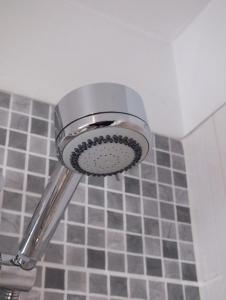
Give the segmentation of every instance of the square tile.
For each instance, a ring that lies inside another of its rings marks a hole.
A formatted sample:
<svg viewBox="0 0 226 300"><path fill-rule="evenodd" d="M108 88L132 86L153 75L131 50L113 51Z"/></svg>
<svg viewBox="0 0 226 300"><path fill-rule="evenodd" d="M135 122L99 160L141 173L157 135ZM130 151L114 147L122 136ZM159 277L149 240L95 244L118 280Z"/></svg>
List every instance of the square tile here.
<svg viewBox="0 0 226 300"><path fill-rule="evenodd" d="M145 254L149 256L149 255L152 256L152 255L157 256L161 256L161 248L160 239L153 238L147 237L145 237Z"/></svg>
<svg viewBox="0 0 226 300"><path fill-rule="evenodd" d="M3 164L4 162L5 153L5 149L4 148L0 148L0 164Z"/></svg>
<svg viewBox="0 0 226 300"><path fill-rule="evenodd" d="M156 175L155 166L147 164L142 163L141 166L141 177L145 179L155 181L156 179Z"/></svg>
<svg viewBox="0 0 226 300"><path fill-rule="evenodd" d="M41 197L37 196L26 195L26 197L25 212L28 213L33 214L35 209L38 204L40 200L40 198Z"/></svg>
<svg viewBox="0 0 226 300"><path fill-rule="evenodd" d="M164 260L165 277L168 278L175 279L179 279L180 277L179 263L175 261L171 260Z"/></svg>
<svg viewBox="0 0 226 300"><path fill-rule="evenodd" d="M125 272L125 258L124 254L118 253L108 252L108 270L113 271L121 272Z"/></svg>
<svg viewBox="0 0 226 300"><path fill-rule="evenodd" d="M190 213L190 209L187 207L178 206L176 207L177 209L177 219L179 222L190 223L191 223Z"/></svg>
<svg viewBox="0 0 226 300"><path fill-rule="evenodd" d="M127 235L127 250L128 252L139 253L143 253L143 242L142 237L134 235L128 234Z"/></svg>
<svg viewBox="0 0 226 300"><path fill-rule="evenodd" d="M14 192L6 191L4 191L3 195L3 199L2 208L3 208L16 211L21 211L22 203L22 194Z"/></svg>
<svg viewBox="0 0 226 300"><path fill-rule="evenodd" d="M125 196L126 206L126 211L129 212L140 214L141 212L141 202L139 197L132 196L128 195Z"/></svg>
<svg viewBox="0 0 226 300"><path fill-rule="evenodd" d="M7 166L19 169L24 170L25 166L25 153L23 153L11 150L8 150L7 161Z"/></svg>
<svg viewBox="0 0 226 300"><path fill-rule="evenodd" d="M123 230L123 214L111 211L109 211L107 212L108 218L108 228L110 228L119 230Z"/></svg>
<svg viewBox="0 0 226 300"><path fill-rule="evenodd" d="M197 279L196 268L194 264L184 263L182 263L182 276L183 280L193 281L197 281Z"/></svg>
<svg viewBox="0 0 226 300"><path fill-rule="evenodd" d="M28 98L23 96L17 95L13 95L12 100L12 108L13 110L29 114L31 102L32 101Z"/></svg>
<svg viewBox="0 0 226 300"><path fill-rule="evenodd" d="M155 138L155 146L156 148L168 151L169 149L169 138L164 136L158 135L156 133Z"/></svg>
<svg viewBox="0 0 226 300"><path fill-rule="evenodd" d="M42 267L39 266L35 269L37 270L35 283L34 284L35 287L41 287L42 283Z"/></svg>
<svg viewBox="0 0 226 300"><path fill-rule="evenodd" d="M6 130L2 128L0 128L0 145L5 145L6 143Z"/></svg>
<svg viewBox="0 0 226 300"><path fill-rule="evenodd" d="M125 249L124 234L119 232L112 231L108 231L107 234L107 248L113 250L115 250L124 251Z"/></svg>
<svg viewBox="0 0 226 300"><path fill-rule="evenodd" d="M162 168L163 167L159 167L157 168L158 176L158 181L161 183L165 183L170 185L172 184L172 180L171 171L170 169Z"/></svg>
<svg viewBox="0 0 226 300"><path fill-rule="evenodd" d="M16 113L12 113L11 116L11 122L10 127L13 129L15 129L27 132L28 130L29 117L21 114Z"/></svg>
<svg viewBox="0 0 226 300"><path fill-rule="evenodd" d="M32 103L33 104L32 107L32 115L48 119L49 115L49 104L42 102L33 100Z"/></svg>
<svg viewBox="0 0 226 300"><path fill-rule="evenodd" d="M159 221L157 219L145 218L144 219L144 230L146 235L159 236L160 233L159 228Z"/></svg>
<svg viewBox="0 0 226 300"><path fill-rule="evenodd" d="M119 174L119 180L115 177L117 176L107 176L106 181L107 179L107 188L110 189L121 191L122 191L122 178Z"/></svg>
<svg viewBox="0 0 226 300"><path fill-rule="evenodd" d="M43 138L36 136L30 135L30 144L29 151L32 152L39 154L45 155L47 152L47 140Z"/></svg>
<svg viewBox="0 0 226 300"><path fill-rule="evenodd" d="M135 274L144 274L144 265L143 256L137 256L131 255L127 255L127 259L128 273Z"/></svg>
<svg viewBox="0 0 226 300"><path fill-rule="evenodd" d="M104 187L104 177L90 176L88 178L88 184L91 185L102 187Z"/></svg>
<svg viewBox="0 0 226 300"><path fill-rule="evenodd" d="M105 202L104 197L104 191L99 189L92 188L88 188L88 203L92 205L104 207Z"/></svg>
<svg viewBox="0 0 226 300"><path fill-rule="evenodd" d="M130 292L131 298L140 299L147 299L146 281L145 280L135 279L130 279L130 288L131 294Z"/></svg>
<svg viewBox="0 0 226 300"><path fill-rule="evenodd" d="M182 243L182 241L179 245L180 251L180 256L181 260L190 261L195 261L195 257L194 248L192 244L188 243Z"/></svg>
<svg viewBox="0 0 226 300"><path fill-rule="evenodd" d="M21 190L23 189L24 175L22 172L18 172L9 170L7 168L6 172L5 181L5 187L14 189Z"/></svg>
<svg viewBox="0 0 226 300"><path fill-rule="evenodd" d="M162 203L161 201L160 206L160 213L162 218L171 220L175 220L174 206L170 204L166 203Z"/></svg>
<svg viewBox="0 0 226 300"><path fill-rule="evenodd" d="M64 252L63 245L62 245L51 243L50 242L45 252L45 261L50 262L61 264L63 264L63 256Z"/></svg>
<svg viewBox="0 0 226 300"><path fill-rule="evenodd" d="M68 224L67 227L67 242L69 243L80 244L84 245L85 243L85 228L80 226Z"/></svg>
<svg viewBox="0 0 226 300"><path fill-rule="evenodd" d="M142 181L142 190L143 196L153 198L157 198L157 189L156 184L149 182L145 181Z"/></svg>
<svg viewBox="0 0 226 300"><path fill-rule="evenodd" d="M127 288L127 278L124 277L110 276L110 292L112 296L128 297L126 296L128 295Z"/></svg>
<svg viewBox="0 0 226 300"><path fill-rule="evenodd" d="M86 300L86 296L83 295L73 294L74 295L70 294L72 295L68 294L67 296L67 300ZM55 300L54 298L53 300Z"/></svg>
<svg viewBox="0 0 226 300"><path fill-rule="evenodd" d="M183 171L187 170L185 168L185 161L183 156L174 155L173 153L172 158L172 167L175 169Z"/></svg>
<svg viewBox="0 0 226 300"><path fill-rule="evenodd" d="M182 154L184 153L183 149L183 145L182 145L181 141L171 138L170 141L170 147L171 151L175 153Z"/></svg>
<svg viewBox="0 0 226 300"><path fill-rule="evenodd" d="M0 92L0 107L7 108L9 108L10 102L10 94L4 93L5 92Z"/></svg>
<svg viewBox="0 0 226 300"><path fill-rule="evenodd" d="M184 300L183 293L183 289L182 285L175 284L169 283L167 284L168 296L168 300Z"/></svg>
<svg viewBox="0 0 226 300"><path fill-rule="evenodd" d="M143 213L144 215L149 216L158 217L158 205L157 201L153 201L149 199L148 200L144 199L143 202Z"/></svg>
<svg viewBox="0 0 226 300"><path fill-rule="evenodd" d="M67 285L68 283L68 289L71 290L81 292L86 292L87 282L86 283L86 278L87 274L85 272L73 271L68 271L68 280Z"/></svg>
<svg viewBox="0 0 226 300"><path fill-rule="evenodd" d="M140 187L139 180L133 178L127 177L123 178L125 179L125 191L126 193L130 193L139 195L140 193Z"/></svg>
<svg viewBox="0 0 226 300"><path fill-rule="evenodd" d="M50 141L49 154L49 156L51 156L55 158L56 156L56 146L54 141Z"/></svg>
<svg viewBox="0 0 226 300"><path fill-rule="evenodd" d="M9 112L5 110L1 110L0 108L0 126L8 127L7 126L8 124L8 120Z"/></svg>
<svg viewBox="0 0 226 300"><path fill-rule="evenodd" d="M188 194L187 190L178 188L175 188L175 193L176 203L179 204L184 205L188 205L189 203L188 198Z"/></svg>
<svg viewBox="0 0 226 300"><path fill-rule="evenodd" d="M88 224L91 225L100 227L104 227L105 225L105 213L103 209L98 209L90 207L88 207Z"/></svg>
<svg viewBox="0 0 226 300"><path fill-rule="evenodd" d="M85 221L85 207L81 205L73 204L69 204L68 209L68 221L70 222L83 223L84 225Z"/></svg>
<svg viewBox="0 0 226 300"><path fill-rule="evenodd" d="M139 171L139 165L135 165L137 166L134 166L129 169L127 169L129 170L125 172L125 174L130 175L137 177L139 177L140 172Z"/></svg>
<svg viewBox="0 0 226 300"><path fill-rule="evenodd" d="M64 290L64 279L65 271L62 269L51 268L47 267L46 269L45 276L45 288L57 289Z"/></svg>
<svg viewBox="0 0 226 300"><path fill-rule="evenodd" d="M172 239L176 239L176 227L175 223L166 221L162 221L161 223L162 229L162 236L163 238Z"/></svg>
<svg viewBox="0 0 226 300"><path fill-rule="evenodd" d="M44 174L45 176L46 168L46 160L45 158L33 155L29 155L28 170L32 172L37 173Z"/></svg>
<svg viewBox="0 0 226 300"><path fill-rule="evenodd" d="M78 186L77 187L77 188L72 197L71 202L82 203L86 202L85 201L86 195L86 187L80 182Z"/></svg>
<svg viewBox="0 0 226 300"><path fill-rule="evenodd" d="M34 118L32 118L31 123L31 133L36 134L38 135L47 137L48 135L48 122L46 121Z"/></svg>
<svg viewBox="0 0 226 300"><path fill-rule="evenodd" d="M15 255L17 253L19 244L19 239L17 237L13 237L0 234L0 242L1 240L0 247L0 252L2 253L6 253L10 255Z"/></svg>
<svg viewBox="0 0 226 300"><path fill-rule="evenodd" d="M187 188L187 183L186 174L174 171L173 170L174 184L177 186Z"/></svg>
<svg viewBox="0 0 226 300"><path fill-rule="evenodd" d="M186 300L200 300L201 298L200 299L199 289L198 287L190 286L185 286L185 290Z"/></svg>
<svg viewBox="0 0 226 300"><path fill-rule="evenodd" d="M63 294L59 293L49 292L45 292L44 295L44 299L47 300L63 300L64 298Z"/></svg>
<svg viewBox="0 0 226 300"><path fill-rule="evenodd" d="M170 157L169 153L164 152L160 151L156 151L156 158L157 164L161 166L170 167L171 165Z"/></svg>
<svg viewBox="0 0 226 300"><path fill-rule="evenodd" d="M183 241L188 241L192 242L193 241L192 234L191 226L190 225L182 224L178 224L179 239Z"/></svg>
<svg viewBox="0 0 226 300"><path fill-rule="evenodd" d="M89 267L87 268L105 269L105 251L100 250L88 249L87 250L88 262L87 266Z"/></svg>
<svg viewBox="0 0 226 300"><path fill-rule="evenodd" d="M55 170L58 163L58 161L57 160L49 159L48 174L50 177L54 171Z"/></svg>
<svg viewBox="0 0 226 300"><path fill-rule="evenodd" d="M123 209L123 205L122 194L120 193L111 192L107 192L107 207L110 208L118 210L122 210Z"/></svg>
<svg viewBox="0 0 226 300"><path fill-rule="evenodd" d="M7 233L12 233L19 234L20 228L21 217L19 215L3 212L1 212L1 216L0 225L1 231Z"/></svg>
<svg viewBox="0 0 226 300"><path fill-rule="evenodd" d="M126 218L126 230L129 232L139 233L141 234L142 232L141 217L132 215L128 215L127 213Z"/></svg>
<svg viewBox="0 0 226 300"><path fill-rule="evenodd" d="M161 282L151 281L149 281L149 296L150 300L152 299L159 300L166 300L165 284Z"/></svg>
<svg viewBox="0 0 226 300"><path fill-rule="evenodd" d="M88 228L88 245L91 246L103 248L105 248L105 231L100 229Z"/></svg>
<svg viewBox="0 0 226 300"><path fill-rule="evenodd" d="M173 202L173 192L172 187L160 184L158 185L159 193L159 199L165 201L169 202Z"/></svg>
<svg viewBox="0 0 226 300"><path fill-rule="evenodd" d="M81 266L81 267L85 266L85 249L81 247L67 246L66 251L66 260L67 265L74 266Z"/></svg>
<svg viewBox="0 0 226 300"><path fill-rule="evenodd" d="M163 256L167 258L179 259L178 258L178 250L177 243L172 241L163 240L162 242L163 244Z"/></svg>
<svg viewBox="0 0 226 300"><path fill-rule="evenodd" d="M26 150L27 146L27 135L25 134L13 131L10 131L9 134L9 147L20 149L22 150ZM1 135L1 131L0 133Z"/></svg>
<svg viewBox="0 0 226 300"><path fill-rule="evenodd" d="M45 179L44 177L40 177L32 175L29 174L27 177L27 191L34 193L42 194L44 190L45 184Z"/></svg>
<svg viewBox="0 0 226 300"><path fill-rule="evenodd" d="M107 277L106 275L98 274L89 274L89 292L92 293L97 294L101 294L106 295L107 293Z"/></svg>
<svg viewBox="0 0 226 300"><path fill-rule="evenodd" d="M146 261L147 275L159 277L162 277L162 264L161 259L149 258L147 256Z"/></svg>

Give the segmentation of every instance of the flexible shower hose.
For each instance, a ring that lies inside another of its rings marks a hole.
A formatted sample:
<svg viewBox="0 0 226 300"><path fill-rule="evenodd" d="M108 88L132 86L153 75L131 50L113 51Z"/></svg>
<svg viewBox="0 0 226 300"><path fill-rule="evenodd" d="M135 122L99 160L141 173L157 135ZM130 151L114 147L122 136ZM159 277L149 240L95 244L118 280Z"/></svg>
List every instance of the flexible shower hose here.
<svg viewBox="0 0 226 300"><path fill-rule="evenodd" d="M19 300L19 292L17 291L5 289L0 289L0 300Z"/></svg>

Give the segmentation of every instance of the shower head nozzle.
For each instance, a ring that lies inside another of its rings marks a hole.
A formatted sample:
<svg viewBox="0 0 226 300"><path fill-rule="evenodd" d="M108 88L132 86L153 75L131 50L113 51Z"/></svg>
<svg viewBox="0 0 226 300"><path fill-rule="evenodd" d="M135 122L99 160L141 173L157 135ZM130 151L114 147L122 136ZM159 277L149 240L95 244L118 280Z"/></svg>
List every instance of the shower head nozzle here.
<svg viewBox="0 0 226 300"><path fill-rule="evenodd" d="M111 83L97 83L80 88L69 93L58 104L55 111L56 141L58 155L63 164L69 169L83 174L101 176L112 175L127 170L145 158L149 150L150 134L150 130L146 120L145 112L141 98L135 91L122 85Z"/></svg>

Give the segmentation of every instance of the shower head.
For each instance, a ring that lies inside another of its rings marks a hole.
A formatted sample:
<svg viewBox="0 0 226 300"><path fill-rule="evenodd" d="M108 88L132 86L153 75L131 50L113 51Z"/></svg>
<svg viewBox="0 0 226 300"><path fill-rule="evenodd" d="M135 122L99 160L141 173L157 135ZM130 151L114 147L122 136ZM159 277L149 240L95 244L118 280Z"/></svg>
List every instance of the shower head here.
<svg viewBox="0 0 226 300"><path fill-rule="evenodd" d="M96 83L74 90L61 99L55 110L56 143L58 156L61 162L69 169L83 174L100 176L113 175L127 170L144 159L148 152L150 139L150 130L147 124L144 107L140 96L133 90L120 84L110 83Z"/></svg>

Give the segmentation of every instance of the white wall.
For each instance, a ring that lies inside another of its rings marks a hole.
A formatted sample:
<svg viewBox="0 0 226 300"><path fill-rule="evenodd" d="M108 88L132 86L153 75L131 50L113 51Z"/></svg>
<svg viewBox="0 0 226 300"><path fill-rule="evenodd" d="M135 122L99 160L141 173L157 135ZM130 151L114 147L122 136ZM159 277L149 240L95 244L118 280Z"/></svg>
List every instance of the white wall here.
<svg viewBox="0 0 226 300"><path fill-rule="evenodd" d="M192 221L198 273L198 277L200 282L202 300L210 300L214 299L221 300L225 300L226 290L226 236L225 232L226 224L226 133L226 106L225 106L192 133L184 139L185 152L191 209Z"/></svg>
<svg viewBox="0 0 226 300"><path fill-rule="evenodd" d="M183 123L184 123L184 135L190 131L221 105L226 102L226 86L225 82L226 74L226 0L212 0L200 14L185 30L174 42L175 59L177 72L177 76Z"/></svg>

